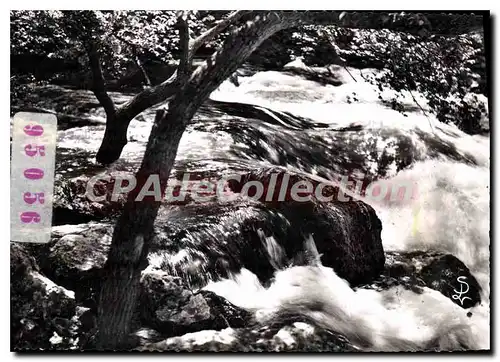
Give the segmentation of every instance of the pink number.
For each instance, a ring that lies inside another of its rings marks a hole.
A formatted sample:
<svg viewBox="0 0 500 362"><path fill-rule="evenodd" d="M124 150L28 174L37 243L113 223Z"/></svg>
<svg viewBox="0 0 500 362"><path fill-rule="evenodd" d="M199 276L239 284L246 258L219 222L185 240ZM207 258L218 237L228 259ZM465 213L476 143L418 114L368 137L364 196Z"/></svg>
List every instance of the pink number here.
<svg viewBox="0 0 500 362"><path fill-rule="evenodd" d="M22 222L25 223L38 223L42 220L41 219L40 215L36 212L30 212L32 211L28 212L23 212L20 217Z"/></svg>
<svg viewBox="0 0 500 362"><path fill-rule="evenodd" d="M25 192L23 197L25 202L29 204L32 204L36 202L38 200L42 205L44 202L44 193L35 193Z"/></svg>
<svg viewBox="0 0 500 362"><path fill-rule="evenodd" d="M29 168L31 169L26 169L24 172L24 176L29 179L31 180L35 180L43 178L44 174L43 170L36 168Z"/></svg>
<svg viewBox="0 0 500 362"><path fill-rule="evenodd" d="M27 156L34 157L38 152L40 156L45 156L45 148L42 144L42 146L39 146L35 145L29 144L25 146L25 152Z"/></svg>
<svg viewBox="0 0 500 362"><path fill-rule="evenodd" d="M30 136L39 136L43 134L43 127L40 125L30 125L32 124L25 126L24 129L25 134L29 135Z"/></svg>

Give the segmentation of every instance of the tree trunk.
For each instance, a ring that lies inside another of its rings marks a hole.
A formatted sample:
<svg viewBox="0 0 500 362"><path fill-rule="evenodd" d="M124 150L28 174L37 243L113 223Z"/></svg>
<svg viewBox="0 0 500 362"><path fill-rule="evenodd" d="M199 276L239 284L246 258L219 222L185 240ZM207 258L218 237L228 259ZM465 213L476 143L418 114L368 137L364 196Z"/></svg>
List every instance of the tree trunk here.
<svg viewBox="0 0 500 362"><path fill-rule="evenodd" d="M106 124L105 133L103 137L101 145L96 156L96 160L103 165L108 165L118 159L123 149L127 143L127 129L133 117L128 119L122 115L116 114L106 117Z"/></svg>
<svg viewBox="0 0 500 362"><path fill-rule="evenodd" d="M106 165L116 161L120 156L123 149L127 143L127 130L129 125L133 118L145 110L175 95L179 88L176 71L170 78L159 85L145 90L138 94L131 100L120 107L116 111L111 117L107 116L105 133L96 157L97 162Z"/></svg>
<svg viewBox="0 0 500 362"><path fill-rule="evenodd" d="M200 106L209 96L264 40L281 29L289 22L275 14L265 15L246 25L240 33L231 37L211 61L194 72L190 79L177 92L169 104L168 112L158 111L148 142L140 169L136 175L137 185L134 191L129 194L127 202L114 230L112 243L104 273L107 277L102 286L98 310L99 326L98 349L105 350L130 348L128 341L131 319L136 306L136 302L140 289L140 273L148 265L147 258L149 245L153 235L154 222L161 202L149 199L135 202L136 195L149 176L158 174L163 193L176 157L177 149L184 130ZM115 125L114 132L105 133L107 137L117 137L116 130L121 124L114 117L113 122L106 125ZM110 158L114 155L113 148L109 148Z"/></svg>
<svg viewBox="0 0 500 362"><path fill-rule="evenodd" d="M141 272L147 265L147 256L149 244L154 232L153 228L155 219L161 202L150 198L139 201L135 201L137 193L150 175L158 173L163 191L175 159L179 143L187 123L184 113L180 112L183 106L174 101L168 113L162 110L158 111L141 167L136 176L138 184L134 191L129 194L127 203L115 227L112 244L104 271L106 279L103 283L100 296L98 315L99 319L99 334L97 348L101 350L122 349L131 348L128 344L129 326L140 290L140 280Z"/></svg>

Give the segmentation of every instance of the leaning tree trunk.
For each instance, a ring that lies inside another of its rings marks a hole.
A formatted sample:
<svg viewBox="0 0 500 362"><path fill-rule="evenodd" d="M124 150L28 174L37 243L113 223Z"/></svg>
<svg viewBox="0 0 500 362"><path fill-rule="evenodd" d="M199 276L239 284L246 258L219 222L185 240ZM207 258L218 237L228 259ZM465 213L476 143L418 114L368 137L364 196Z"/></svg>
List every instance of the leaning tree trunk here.
<svg viewBox="0 0 500 362"><path fill-rule="evenodd" d="M175 160L178 145L188 123L201 105L216 88L267 38L284 27L285 23L283 19L275 15L260 17L250 24L245 25L238 33L230 37L223 47L205 66L201 66L187 79L171 101L167 113L158 111L148 142L141 167L137 174L137 185L135 190L140 190L143 182L152 174L158 174L163 192ZM153 236L154 222L161 202L148 199L135 202L136 191L128 195L128 200L115 228L111 247L105 269L106 279L102 286L99 304L99 326L98 349L124 349L128 347L128 336L130 332L130 322L136 306L136 302L140 289L140 272L146 267L149 244Z"/></svg>
<svg viewBox="0 0 500 362"><path fill-rule="evenodd" d="M141 272L146 266L149 241L153 236L153 225L161 202L146 196L142 201L135 201L136 196L149 175L155 174L160 176L162 190L165 187L176 156L179 143L187 123L181 104L176 105L174 101L168 112L158 110L141 167L136 176L138 181L135 191L129 194L127 203L115 227L112 244L104 271L105 278L101 290L98 313L99 317L99 332L97 349L124 349L128 347L129 325L136 306L136 302L140 289L139 285Z"/></svg>

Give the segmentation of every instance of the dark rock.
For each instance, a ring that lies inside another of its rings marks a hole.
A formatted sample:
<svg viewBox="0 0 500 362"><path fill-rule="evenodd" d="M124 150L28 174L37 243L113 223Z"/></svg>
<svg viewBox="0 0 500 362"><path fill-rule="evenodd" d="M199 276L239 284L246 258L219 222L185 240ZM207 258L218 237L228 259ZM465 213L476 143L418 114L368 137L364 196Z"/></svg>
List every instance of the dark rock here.
<svg viewBox="0 0 500 362"><path fill-rule="evenodd" d="M104 265L109 247L111 243L111 236L112 228L110 224L106 223L89 222L91 223L76 225L68 225L53 227L51 236L50 249L48 257L51 268L56 276L63 278L70 278L87 274L93 271L101 269Z"/></svg>
<svg viewBox="0 0 500 362"><path fill-rule="evenodd" d="M142 289L139 306L139 311L143 325L151 328L168 336L177 335L208 329L222 329L230 327L236 328L246 325L251 317L250 313L235 306L211 292L203 291L196 293L191 292L179 278L170 276L164 273L146 273L142 275L141 284Z"/></svg>
<svg viewBox="0 0 500 362"><path fill-rule="evenodd" d="M305 251L304 242L312 235L323 265L334 268L338 275L354 285L371 281L383 270L384 256L380 237L381 223L372 208L360 201L340 202L320 202L313 200L306 202L287 201L274 203L263 203L236 196L236 200L184 205L180 207L167 205L161 209L156 221L155 236L150 247L150 265L155 269L159 269L180 277L191 286L202 286L214 278L226 277L244 267L256 274L263 283L268 283L276 270L298 263ZM56 282L75 291L92 289L99 278L99 271L104 264L111 240L112 222L91 222L87 224L55 227L49 253L43 261L44 270L49 271Z"/></svg>
<svg viewBox="0 0 500 362"><path fill-rule="evenodd" d="M246 326L252 318L252 313L246 311L237 307L222 297L210 291L201 290L200 293L210 307L212 312L215 317L215 325L236 328L238 328Z"/></svg>
<svg viewBox="0 0 500 362"><path fill-rule="evenodd" d="M452 255L447 255L435 256L423 267L419 274L428 287L437 290L449 298L455 303L465 309L470 308L481 302L480 294L481 287L464 263Z"/></svg>
<svg viewBox="0 0 500 362"><path fill-rule="evenodd" d="M95 220L117 216L122 209L125 202L125 195L121 195L116 201L111 201L111 198L114 185L114 178L109 182L103 180L107 176L114 176L113 173L104 172L100 173L100 179L95 182L94 186L90 188L94 194L93 196L98 197L105 195L105 199L97 201L93 201L88 197L87 192L88 183L93 175L90 170L86 170L90 174L85 174L75 177L57 177L54 183L54 206L53 225L76 224L80 224ZM79 172L85 172L84 169Z"/></svg>
<svg viewBox="0 0 500 362"><path fill-rule="evenodd" d="M134 348L138 346L142 346L153 343L159 342L164 339L164 336L163 336L157 331L153 329L147 328L140 328L140 329L136 331L131 335L135 337L134 344L135 344Z"/></svg>
<svg viewBox="0 0 500 362"><path fill-rule="evenodd" d="M289 74L298 75L303 77L308 80L314 81L324 85L328 85L339 86L345 83L343 81L333 70L337 66L321 67L310 67L305 65L300 59L296 59L295 61L284 66L284 72Z"/></svg>
<svg viewBox="0 0 500 362"><path fill-rule="evenodd" d="M384 256L380 237L381 223L372 208L360 201L342 202L280 202L275 205L265 205L256 201L238 199L234 201L199 204L193 204L171 209L157 218L157 236L150 249L151 257L159 267L173 275L179 275L192 286L202 286L212 279L219 277L226 277L244 267L256 274L262 283L268 283L276 270L297 262L297 257L305 252L304 243L313 234L316 249L322 256L321 260L324 265L334 268L338 275L353 284L370 281L383 270Z"/></svg>
<svg viewBox="0 0 500 362"><path fill-rule="evenodd" d="M424 286L438 291L465 309L472 307L481 301L480 296L481 288L475 278L461 261L452 255L443 253L433 252L413 251L415 252L386 252L386 263L384 272L369 285L363 285L362 288L378 289L387 289L393 286L400 285L417 293L421 293Z"/></svg>
<svg viewBox="0 0 500 362"><path fill-rule="evenodd" d="M10 262L11 274L10 272L11 279L17 276L24 276L28 274L33 271L39 271L39 268L34 257L29 254L25 247L21 243L17 242L11 242L10 249Z"/></svg>

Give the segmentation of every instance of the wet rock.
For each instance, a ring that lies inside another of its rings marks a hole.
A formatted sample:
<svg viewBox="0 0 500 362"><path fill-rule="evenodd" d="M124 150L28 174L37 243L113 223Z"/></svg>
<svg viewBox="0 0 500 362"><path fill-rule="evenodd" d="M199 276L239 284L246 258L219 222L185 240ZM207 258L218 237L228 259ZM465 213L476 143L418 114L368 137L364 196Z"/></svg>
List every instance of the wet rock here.
<svg viewBox="0 0 500 362"><path fill-rule="evenodd" d="M163 336L157 331L153 329L149 328L140 328L140 329L136 331L131 335L131 339L133 339L134 347L134 348L139 345L139 346L143 346L149 344L159 342L164 339L164 336Z"/></svg>
<svg viewBox="0 0 500 362"><path fill-rule="evenodd" d="M354 285L371 281L383 270L384 256L380 236L382 225L375 212L369 205L357 200L322 202L314 199L302 202L290 200L290 190L286 191L285 200L257 201L241 195L241 184L229 185L230 197L226 201L218 200L202 203L190 203L179 206L163 204L155 223L155 237L152 241L148 258L151 267L180 277L192 287L203 286L209 281L215 278L228 276L244 267L256 274L263 283L268 283L276 271L292 264L301 265L305 262L301 255L305 253L304 243L311 235L323 265L334 268L338 275ZM52 241L40 262L43 268L55 282L75 291L79 296L84 292L87 299L95 300L94 294L111 240L114 221L104 221L54 227ZM267 188L272 168L266 171L243 174L242 182L260 180ZM290 184L309 178L296 174L290 173ZM323 189L325 196L338 192L338 187L328 186ZM280 186L274 189L276 195L280 194Z"/></svg>
<svg viewBox="0 0 500 362"><path fill-rule="evenodd" d="M244 328L227 328L219 331L209 330L186 334L182 336L169 338L160 342L143 345L139 350L144 351L156 351L225 352L352 352L358 349L349 343L346 338L336 333L318 327L303 317L295 316L281 316L280 318L264 324L257 324Z"/></svg>
<svg viewBox="0 0 500 362"><path fill-rule="evenodd" d="M191 285L203 285L213 278L226 277L244 267L255 273L262 283L268 283L276 270L297 262L297 257L305 252L304 244L312 233L317 251L321 254L321 261L325 266L332 267L338 275L354 285L372 280L383 270L384 256L380 236L382 224L371 207L359 201L322 203L318 202L280 202L275 205L265 205L256 201L238 199L224 203L210 203L199 205L188 205L170 210L158 218L165 218L165 222L157 221L157 236L150 250L150 259L162 269L174 275L179 275Z"/></svg>
<svg viewBox="0 0 500 362"><path fill-rule="evenodd" d="M248 324L252 317L251 313L237 307L222 297L210 291L201 290L200 293L210 307L213 313L216 317L218 326L224 325L228 327L237 328L245 326Z"/></svg>
<svg viewBox="0 0 500 362"><path fill-rule="evenodd" d="M427 265L423 267L419 274L428 287L439 291L444 295L451 299L455 303L465 309L471 308L481 301L480 295L481 287L464 263L452 255L446 255L436 256L430 259Z"/></svg>
<svg viewBox="0 0 500 362"><path fill-rule="evenodd" d="M457 258L453 255L435 252L413 251L415 252L386 252L386 263L384 272L370 284L361 286L362 288L366 288L380 290L387 289L393 286L401 285L417 293L421 293L424 286L438 291L460 306L465 309L472 307L481 301L480 294L481 288L477 281L468 268Z"/></svg>
<svg viewBox="0 0 500 362"><path fill-rule="evenodd" d="M139 312L141 316L142 325L153 329L167 336L178 335L206 329L221 329L229 327L237 328L246 325L251 317L250 313L235 306L213 293L206 291L194 293L187 288L180 278L157 272L151 273L145 272L141 279L141 294L139 306Z"/></svg>
<svg viewBox="0 0 500 362"><path fill-rule="evenodd" d="M107 181L104 180L106 176L112 176L116 177L119 175L104 172L100 174L100 179L96 181L92 187L89 186L89 182L94 175L90 173L87 175L82 175L71 178L56 177L54 185L54 206L53 225L78 224L110 217L116 217L122 209L125 202L125 194L120 195L116 200L112 199L114 184L114 179ZM96 198L94 199L88 198L87 187L91 191Z"/></svg>
<svg viewBox="0 0 500 362"><path fill-rule="evenodd" d="M35 259L29 252L21 243L17 242L11 242L10 249L10 257L11 279L15 276L24 276L28 274L33 271L39 271L39 268L37 264Z"/></svg>
<svg viewBox="0 0 500 362"><path fill-rule="evenodd" d="M326 85L339 86L345 83L343 78L339 76L338 72L334 72L338 66L332 65L328 67L310 67L303 63L299 57L293 61L287 64L283 68L286 73L292 74L299 75L303 77L308 80L314 81Z"/></svg>
<svg viewBox="0 0 500 362"><path fill-rule="evenodd" d="M321 255L323 265L334 268L338 275L354 285L372 280L383 270L384 256L380 236L381 224L373 209L361 201L339 202L293 202L288 201L268 204L241 198L237 194L235 199L224 202L214 202L176 206L166 206L160 209L155 226L155 237L152 241L148 258L151 269L162 270L180 277L192 287L203 286L209 281L215 278L228 276L244 267L256 274L263 283L268 283L277 270L299 262L305 251L305 242L312 234L316 249ZM86 298L95 299L92 295L105 262L113 228L113 220L76 225L54 226L52 240L40 261L43 267L57 283L76 291L78 295L85 292Z"/></svg>
<svg viewBox="0 0 500 362"><path fill-rule="evenodd" d="M111 244L112 224L106 223L91 222L86 224L57 226L52 228L49 256L48 257L51 269L56 276L62 278L71 278L75 276L82 276L86 274L90 274L94 271L102 268L106 260L107 253Z"/></svg>

